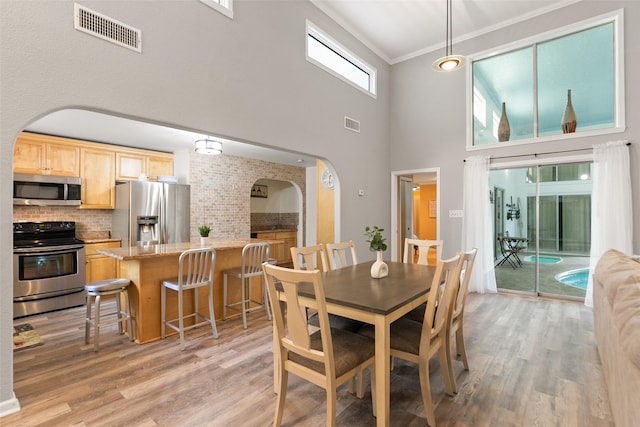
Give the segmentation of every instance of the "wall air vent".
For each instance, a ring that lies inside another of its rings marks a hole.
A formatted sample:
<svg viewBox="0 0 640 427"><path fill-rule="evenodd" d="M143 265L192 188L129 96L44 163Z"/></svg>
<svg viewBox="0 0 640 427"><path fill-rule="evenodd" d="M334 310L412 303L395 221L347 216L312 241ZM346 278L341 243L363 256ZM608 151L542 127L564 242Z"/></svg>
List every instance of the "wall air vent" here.
<svg viewBox="0 0 640 427"><path fill-rule="evenodd" d="M74 28L78 30L92 35L129 49L139 52L141 52L141 31L75 3L74 24Z"/></svg>
<svg viewBox="0 0 640 427"><path fill-rule="evenodd" d="M344 127L349 130L359 133L360 133L360 122L354 119L353 119L346 116L344 118Z"/></svg>

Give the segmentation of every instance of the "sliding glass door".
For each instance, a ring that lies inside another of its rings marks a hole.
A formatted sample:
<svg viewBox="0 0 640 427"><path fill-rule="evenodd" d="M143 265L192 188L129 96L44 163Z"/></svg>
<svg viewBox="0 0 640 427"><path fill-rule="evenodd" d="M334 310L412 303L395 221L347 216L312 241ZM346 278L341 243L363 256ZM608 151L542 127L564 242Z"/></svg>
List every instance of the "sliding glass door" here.
<svg viewBox="0 0 640 427"><path fill-rule="evenodd" d="M555 295L573 298L584 298L588 271L591 236L591 163L575 163L495 170L490 173L490 199L493 205L494 219L495 268L497 285L500 290L530 293L540 295Z"/></svg>

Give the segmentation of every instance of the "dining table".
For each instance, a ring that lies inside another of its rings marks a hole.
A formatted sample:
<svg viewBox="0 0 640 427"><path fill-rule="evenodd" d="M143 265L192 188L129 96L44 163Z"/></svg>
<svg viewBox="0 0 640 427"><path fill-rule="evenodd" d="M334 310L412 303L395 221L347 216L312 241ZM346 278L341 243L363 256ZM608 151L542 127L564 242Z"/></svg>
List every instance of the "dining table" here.
<svg viewBox="0 0 640 427"><path fill-rule="evenodd" d="M371 261L322 273L327 312L373 325L375 329L375 344L376 410L377 426L388 426L390 421L390 370L391 366L390 347L390 324L414 308L426 302L435 272L435 266L429 266L396 262L386 262L388 266L388 275L383 278L371 278ZM313 288L311 284L300 284L299 292L300 298L314 298ZM274 383L279 380L274 359ZM279 299L284 302L284 292L279 292Z"/></svg>

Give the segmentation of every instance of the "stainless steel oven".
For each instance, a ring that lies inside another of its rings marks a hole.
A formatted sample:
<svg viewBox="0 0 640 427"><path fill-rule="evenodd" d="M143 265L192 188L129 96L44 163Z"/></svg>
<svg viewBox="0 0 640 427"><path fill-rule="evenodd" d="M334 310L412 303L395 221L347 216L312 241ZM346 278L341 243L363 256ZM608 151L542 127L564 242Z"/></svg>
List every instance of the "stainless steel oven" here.
<svg viewBox="0 0 640 427"><path fill-rule="evenodd" d="M14 223L13 286L14 318L85 304L84 286L85 282L85 253L84 242L75 238L75 223L68 221L60 222L32 222Z"/></svg>

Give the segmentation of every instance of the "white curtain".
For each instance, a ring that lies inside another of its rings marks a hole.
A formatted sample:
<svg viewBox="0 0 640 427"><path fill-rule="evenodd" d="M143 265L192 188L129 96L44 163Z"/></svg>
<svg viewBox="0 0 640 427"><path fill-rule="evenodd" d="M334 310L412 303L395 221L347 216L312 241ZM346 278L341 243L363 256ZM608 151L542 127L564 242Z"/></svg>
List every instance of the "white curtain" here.
<svg viewBox="0 0 640 427"><path fill-rule="evenodd" d="M489 157L481 156L473 156L465 160L464 175L463 209L462 232L462 247L465 252L474 248L478 249L469 287L470 292L484 293L489 292L493 293L497 292L493 258L493 251L492 220L489 195Z"/></svg>
<svg viewBox="0 0 640 427"><path fill-rule="evenodd" d="M593 176L592 178L593 186L592 190L590 272L585 299L585 305L593 307L593 290L592 275L596 264L603 253L610 249L615 249L630 255L633 251L633 229L629 151L626 141L614 141L594 146Z"/></svg>

